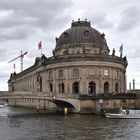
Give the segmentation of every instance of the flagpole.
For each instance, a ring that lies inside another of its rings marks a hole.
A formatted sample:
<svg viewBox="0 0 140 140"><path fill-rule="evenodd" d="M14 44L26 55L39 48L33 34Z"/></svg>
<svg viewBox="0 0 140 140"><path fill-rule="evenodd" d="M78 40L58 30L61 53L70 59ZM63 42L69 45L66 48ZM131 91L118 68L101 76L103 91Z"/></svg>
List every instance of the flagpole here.
<svg viewBox="0 0 140 140"><path fill-rule="evenodd" d="M119 50L120 54L121 59L123 56L123 45L122 43Z"/></svg>
<svg viewBox="0 0 140 140"><path fill-rule="evenodd" d="M41 58L42 56L42 41L40 41L40 48Z"/></svg>
<svg viewBox="0 0 140 140"><path fill-rule="evenodd" d="M42 46L41 48L41 58L42 56Z"/></svg>
<svg viewBox="0 0 140 140"><path fill-rule="evenodd" d="M15 64L13 64L14 70L14 74L16 71Z"/></svg>
<svg viewBox="0 0 140 140"><path fill-rule="evenodd" d="M42 58L42 42L41 40L38 44L38 49L40 50L41 56Z"/></svg>

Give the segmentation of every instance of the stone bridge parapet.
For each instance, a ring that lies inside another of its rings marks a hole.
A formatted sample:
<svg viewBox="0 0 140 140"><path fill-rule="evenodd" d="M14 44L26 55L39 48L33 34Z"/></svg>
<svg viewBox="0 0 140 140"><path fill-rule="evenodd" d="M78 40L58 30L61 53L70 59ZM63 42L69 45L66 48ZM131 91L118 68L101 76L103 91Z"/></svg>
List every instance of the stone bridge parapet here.
<svg viewBox="0 0 140 140"><path fill-rule="evenodd" d="M74 108L72 109L76 112L79 112L80 110L80 105L79 96L75 95L59 94L55 95L57 94L50 94L39 92L0 92L0 99L3 100L8 100L13 99L15 103L15 99L17 101L23 99L32 99L48 101L55 103L58 106L62 106L67 107L67 105L71 105L70 106ZM16 104L17 106L17 103Z"/></svg>

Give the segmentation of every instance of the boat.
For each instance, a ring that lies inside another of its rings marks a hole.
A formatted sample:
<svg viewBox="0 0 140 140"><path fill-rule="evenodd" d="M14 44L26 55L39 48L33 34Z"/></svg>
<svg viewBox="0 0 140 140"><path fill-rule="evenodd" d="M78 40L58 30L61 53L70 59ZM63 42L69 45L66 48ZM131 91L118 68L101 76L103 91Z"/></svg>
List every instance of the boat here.
<svg viewBox="0 0 140 140"><path fill-rule="evenodd" d="M106 113L105 111L105 114L106 118L119 119L140 119L140 110L138 110L126 109L126 110L121 108L118 113Z"/></svg>
<svg viewBox="0 0 140 140"><path fill-rule="evenodd" d="M0 108L1 108L5 107L4 103L0 103Z"/></svg>

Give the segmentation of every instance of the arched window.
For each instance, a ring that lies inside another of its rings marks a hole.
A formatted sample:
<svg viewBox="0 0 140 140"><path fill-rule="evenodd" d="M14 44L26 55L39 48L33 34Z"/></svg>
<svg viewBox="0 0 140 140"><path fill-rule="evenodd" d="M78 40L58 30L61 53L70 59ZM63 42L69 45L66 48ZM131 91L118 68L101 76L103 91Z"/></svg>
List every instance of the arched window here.
<svg viewBox="0 0 140 140"><path fill-rule="evenodd" d="M69 34L66 32L63 33L65 39L66 38L67 38Z"/></svg>
<svg viewBox="0 0 140 140"><path fill-rule="evenodd" d="M88 88L88 93L91 94L96 94L96 86L95 82L90 82Z"/></svg>
<svg viewBox="0 0 140 140"><path fill-rule="evenodd" d="M51 82L49 86L50 92L53 92L53 86Z"/></svg>
<svg viewBox="0 0 140 140"><path fill-rule="evenodd" d="M79 82L74 82L72 86L73 90L73 92L74 94L78 94L79 92Z"/></svg>
<svg viewBox="0 0 140 140"><path fill-rule="evenodd" d="M119 91L119 84L117 82L115 85L115 92L118 93Z"/></svg>
<svg viewBox="0 0 140 140"><path fill-rule="evenodd" d="M103 51L102 54L107 55L109 53L107 51Z"/></svg>
<svg viewBox="0 0 140 140"><path fill-rule="evenodd" d="M106 82L104 84L104 93L109 93L109 84L110 83Z"/></svg>
<svg viewBox="0 0 140 140"><path fill-rule="evenodd" d="M68 55L68 50L64 50L63 53L63 55Z"/></svg>
<svg viewBox="0 0 140 140"><path fill-rule="evenodd" d="M65 88L64 83L59 83L59 93L64 93L65 92Z"/></svg>

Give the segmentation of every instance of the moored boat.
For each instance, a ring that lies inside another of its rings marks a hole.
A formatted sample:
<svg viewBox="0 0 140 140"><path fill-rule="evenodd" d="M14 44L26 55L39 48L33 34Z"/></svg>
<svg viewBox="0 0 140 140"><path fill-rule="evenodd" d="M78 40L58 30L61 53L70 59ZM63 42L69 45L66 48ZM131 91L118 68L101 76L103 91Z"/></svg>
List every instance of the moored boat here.
<svg viewBox="0 0 140 140"><path fill-rule="evenodd" d="M124 118L129 119L140 119L140 110L127 110L129 109L126 110L121 108L119 112L120 113L105 113L106 118L111 118L118 119L116 118L121 119L126 119Z"/></svg>
<svg viewBox="0 0 140 140"><path fill-rule="evenodd" d="M1 108L5 107L4 103L0 103L0 108Z"/></svg>

